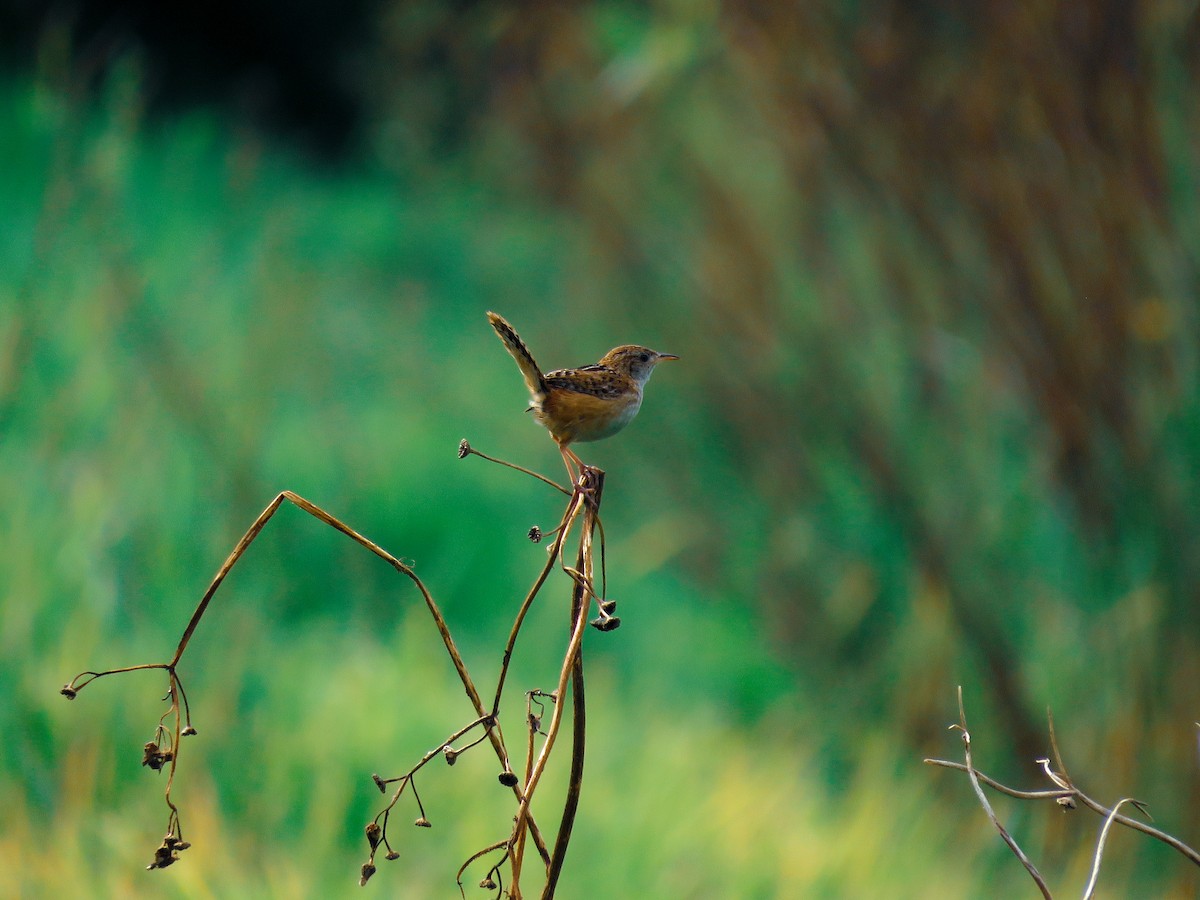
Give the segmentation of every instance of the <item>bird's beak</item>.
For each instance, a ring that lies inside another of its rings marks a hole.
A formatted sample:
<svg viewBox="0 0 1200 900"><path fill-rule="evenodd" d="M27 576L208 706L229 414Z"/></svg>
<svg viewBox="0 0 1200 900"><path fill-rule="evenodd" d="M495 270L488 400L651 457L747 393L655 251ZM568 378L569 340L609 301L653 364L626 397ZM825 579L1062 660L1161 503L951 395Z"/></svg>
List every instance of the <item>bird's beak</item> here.
<svg viewBox="0 0 1200 900"><path fill-rule="evenodd" d="M677 360L681 357L672 354L659 353L657 361L670 360Z"/></svg>

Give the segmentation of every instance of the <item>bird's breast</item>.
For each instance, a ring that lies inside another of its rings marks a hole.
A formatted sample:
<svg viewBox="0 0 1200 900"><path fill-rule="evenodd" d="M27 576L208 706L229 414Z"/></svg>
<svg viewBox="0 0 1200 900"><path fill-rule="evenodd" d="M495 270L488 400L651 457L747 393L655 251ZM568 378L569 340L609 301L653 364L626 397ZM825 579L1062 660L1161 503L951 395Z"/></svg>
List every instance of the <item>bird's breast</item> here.
<svg viewBox="0 0 1200 900"><path fill-rule="evenodd" d="M627 395L615 398L597 396L593 394L568 391L550 391L534 409L534 417L561 443L597 441L614 435L626 426L637 414L642 400L641 391L630 391Z"/></svg>

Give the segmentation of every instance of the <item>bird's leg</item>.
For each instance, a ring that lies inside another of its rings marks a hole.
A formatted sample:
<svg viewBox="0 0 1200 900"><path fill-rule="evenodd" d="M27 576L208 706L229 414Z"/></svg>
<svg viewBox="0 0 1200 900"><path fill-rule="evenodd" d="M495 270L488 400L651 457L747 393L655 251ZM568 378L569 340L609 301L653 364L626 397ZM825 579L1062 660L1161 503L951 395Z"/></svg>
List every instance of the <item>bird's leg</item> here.
<svg viewBox="0 0 1200 900"><path fill-rule="evenodd" d="M600 471L586 464L572 451L564 444L558 444L571 480L573 490L582 494L585 498L594 508L596 504L596 499L593 492L595 485L593 479L588 476L591 473Z"/></svg>
<svg viewBox="0 0 1200 900"><path fill-rule="evenodd" d="M579 457L564 444L560 443L559 448L569 475L570 482L573 488L577 486L581 480L583 464Z"/></svg>

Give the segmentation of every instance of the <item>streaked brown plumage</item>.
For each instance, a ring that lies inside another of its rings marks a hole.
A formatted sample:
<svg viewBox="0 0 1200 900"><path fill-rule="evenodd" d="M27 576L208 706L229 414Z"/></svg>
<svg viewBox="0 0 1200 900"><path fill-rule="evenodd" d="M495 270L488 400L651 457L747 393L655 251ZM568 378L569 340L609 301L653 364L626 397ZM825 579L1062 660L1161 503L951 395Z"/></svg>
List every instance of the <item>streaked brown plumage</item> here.
<svg viewBox="0 0 1200 900"><path fill-rule="evenodd" d="M547 429L558 445L573 479L577 474L571 467L572 462L581 468L582 462L567 446L572 443L596 441L613 435L626 426L636 415L641 405L644 387L657 363L679 357L635 345L624 345L609 351L597 364L571 369L562 369L543 373L515 329L500 315L488 311L487 317L508 351L518 364L531 395L531 406L535 419Z"/></svg>

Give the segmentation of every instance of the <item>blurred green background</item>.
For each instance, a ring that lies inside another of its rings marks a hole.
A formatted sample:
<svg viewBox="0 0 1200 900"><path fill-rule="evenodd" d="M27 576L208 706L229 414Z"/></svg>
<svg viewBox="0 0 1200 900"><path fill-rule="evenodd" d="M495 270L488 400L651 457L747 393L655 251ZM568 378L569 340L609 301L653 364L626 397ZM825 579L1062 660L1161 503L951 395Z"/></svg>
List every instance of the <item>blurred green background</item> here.
<svg viewBox="0 0 1200 900"><path fill-rule="evenodd" d="M1047 706L1073 778L1098 800L1145 799L1158 826L1195 845L1200 828L1196 724L1200 712L1198 288L1200 284L1200 20L1195 2L861 3L357 3L330 8L257 3L179 21L172 37L138 4L3 8L0 132L0 893L7 897L351 897L365 850L361 829L381 803L369 773L398 774L472 715L414 589L374 557L289 505L279 512L219 593L181 665L199 735L187 742L174 793L192 849L167 872L143 872L164 830L163 779L138 765L163 708L163 678L141 673L103 680L69 704L56 691L78 671L167 659L212 573L272 496L289 487L414 564L441 604L485 694L515 609L544 557L524 531L555 523L560 497L511 471L454 456L458 440L558 476L558 452L525 415L521 378L482 316L495 308L516 324L546 369L591 362L616 343L639 342L683 357L656 375L638 420L616 439L581 449L605 470L610 595L621 601L622 629L588 636L590 731L587 783L560 897L1031 897L1034 887L984 819L963 776L921 765L924 755L959 757L954 687L963 684L979 768L1023 787L1045 786L1032 761L1047 751ZM382 896L453 896L457 864L507 831L511 806L484 751L421 782L432 829L399 829L401 854L364 890ZM997 798L998 811L1057 892L1083 890L1099 819ZM1197 896L1200 880L1186 860L1141 835L1115 833L1105 857L1101 896ZM509 686L508 735L519 733L523 689L552 687L570 588L559 578L535 609Z"/></svg>

